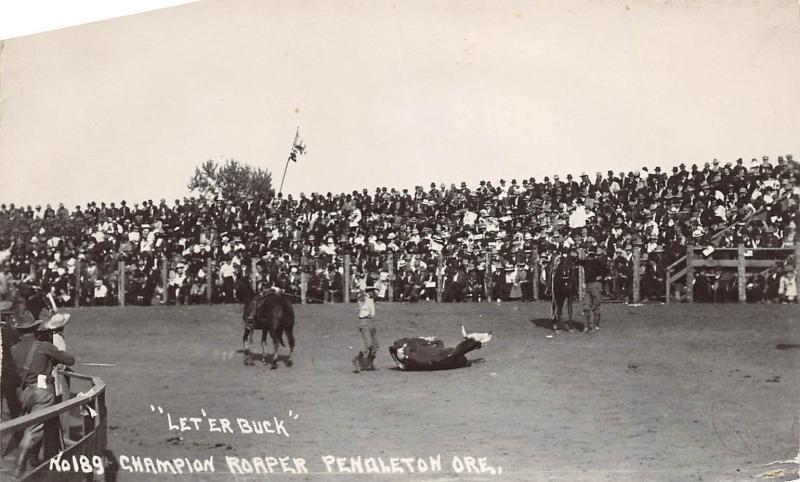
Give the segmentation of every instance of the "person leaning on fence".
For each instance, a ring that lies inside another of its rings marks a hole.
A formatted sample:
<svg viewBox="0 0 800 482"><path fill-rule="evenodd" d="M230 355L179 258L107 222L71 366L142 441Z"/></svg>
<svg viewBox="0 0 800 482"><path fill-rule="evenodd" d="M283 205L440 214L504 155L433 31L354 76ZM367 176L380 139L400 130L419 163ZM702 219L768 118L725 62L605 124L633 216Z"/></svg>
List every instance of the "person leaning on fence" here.
<svg viewBox="0 0 800 482"><path fill-rule="evenodd" d="M41 323L37 331L43 337L44 341L50 342L59 350L63 352L67 351L66 342L64 336L64 330L71 317L71 314L64 314L58 313ZM52 371L54 383L54 388L55 402L59 403L68 389L66 377L58 372L64 369L64 365L55 365Z"/></svg>
<svg viewBox="0 0 800 482"><path fill-rule="evenodd" d="M70 354L57 348L51 343L37 340L35 335L37 328L41 322L37 320L16 323L15 327L21 334L21 340L12 347L12 358L20 378L19 397L22 403L23 413L30 413L42 410L53 404L54 400L54 387L51 375L52 368L55 363L60 363L71 367L75 362L75 358ZM16 465L15 476L19 477L24 474L28 462L32 461L34 465L38 465L38 449L44 435L44 422L25 428Z"/></svg>
<svg viewBox="0 0 800 482"><path fill-rule="evenodd" d="M375 370L374 365L374 360L379 347L376 334L376 328L373 320L375 313L374 298L376 287L368 285L368 280L366 275L359 273L357 288L358 290L358 312L359 328L364 344L364 349L353 359L354 371L357 372L366 370L371 371Z"/></svg>

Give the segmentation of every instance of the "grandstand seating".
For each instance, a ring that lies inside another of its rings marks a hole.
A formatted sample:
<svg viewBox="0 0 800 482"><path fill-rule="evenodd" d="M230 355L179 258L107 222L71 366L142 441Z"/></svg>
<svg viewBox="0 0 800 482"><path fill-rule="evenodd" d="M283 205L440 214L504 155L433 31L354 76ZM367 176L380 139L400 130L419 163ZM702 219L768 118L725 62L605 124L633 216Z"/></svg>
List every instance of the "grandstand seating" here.
<svg viewBox="0 0 800 482"><path fill-rule="evenodd" d="M663 285L668 266L676 280L686 272L683 262L687 246L770 248L795 246L800 194L800 170L790 154L772 164L766 156L759 161L706 162L702 167L675 166L670 173L645 168L626 173L558 178L486 181L472 187L431 183L428 189L418 186L413 190L384 187L347 193L231 199L186 198L169 203L90 203L83 208L0 205L0 248L5 248L6 268L15 279L32 278L64 304L150 303L154 298L195 302L234 300L238 283L247 278L297 294L302 271L309 274L309 300L342 297L342 255L349 254L355 271L366 270L378 283L391 284L394 299L437 298L424 290L432 283L438 284L440 274L449 286L455 273L463 272L467 282L455 292L439 286L445 300L495 297L530 299L540 279L533 268L557 248L584 249L595 246L611 271L603 290L612 298L631 299L633 249L639 245L643 268L643 286ZM648 288L642 297L659 299L665 290ZM392 254L393 279L388 281L387 254ZM511 288L518 280L524 285L521 295ZM436 272L441 253L444 273ZM492 252L491 264L486 266L486 252ZM125 264L125 276L119 275L120 262ZM410 294L409 283L422 288ZM795 263L787 258L779 268ZM257 260L254 271L249 259Z"/></svg>

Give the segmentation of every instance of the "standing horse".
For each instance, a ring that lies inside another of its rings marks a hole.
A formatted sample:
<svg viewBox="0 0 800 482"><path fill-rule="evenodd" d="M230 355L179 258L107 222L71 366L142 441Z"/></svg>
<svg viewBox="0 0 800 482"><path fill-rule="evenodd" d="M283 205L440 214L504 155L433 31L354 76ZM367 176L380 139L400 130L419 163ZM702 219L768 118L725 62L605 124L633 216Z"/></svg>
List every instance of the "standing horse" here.
<svg viewBox="0 0 800 482"><path fill-rule="evenodd" d="M271 291L257 297L251 301L245 302L243 317L245 324L243 338L245 354L245 364L249 364L249 344L254 330L262 330L261 346L262 350L262 361L266 362L266 346L267 332L273 341L274 350L271 360L271 369L276 369L279 350L279 346L284 346L283 337L285 332L289 347L289 356L286 362L286 366L292 366L291 356L293 352L295 344L293 333L294 319L294 312L290 301L277 292Z"/></svg>
<svg viewBox="0 0 800 482"><path fill-rule="evenodd" d="M563 254L561 255L555 254L549 270L549 276L548 291L551 297L551 306L553 322L553 329L556 333L563 325L571 331L574 329L572 325L573 321L573 297L577 282L575 274L575 267L573 262L568 255ZM568 315L568 322L564 323L562 314L565 303L566 304Z"/></svg>

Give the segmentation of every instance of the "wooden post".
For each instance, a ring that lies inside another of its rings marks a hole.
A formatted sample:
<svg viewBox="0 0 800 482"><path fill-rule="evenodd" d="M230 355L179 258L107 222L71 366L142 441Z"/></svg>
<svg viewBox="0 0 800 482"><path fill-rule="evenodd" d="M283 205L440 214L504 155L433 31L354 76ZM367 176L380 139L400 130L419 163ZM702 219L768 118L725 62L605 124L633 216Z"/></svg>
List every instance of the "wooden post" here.
<svg viewBox="0 0 800 482"><path fill-rule="evenodd" d="M687 289L687 301L691 303L693 300L694 269L693 263L694 255L694 246L690 244L687 245L686 264L686 269L685 282Z"/></svg>
<svg viewBox="0 0 800 482"><path fill-rule="evenodd" d="M640 301L640 245L636 244L633 248L632 271L632 289L633 303L639 303Z"/></svg>
<svg viewBox="0 0 800 482"><path fill-rule="evenodd" d="M251 269L250 273L251 287L253 292L257 292L257 281L256 277L257 273L257 258L253 257L251 259Z"/></svg>
<svg viewBox="0 0 800 482"><path fill-rule="evenodd" d="M307 258L304 255L301 259L300 285L301 297L301 304L306 304L307 302L308 273L306 271Z"/></svg>
<svg viewBox="0 0 800 482"><path fill-rule="evenodd" d="M162 304L166 304L168 299L168 262L166 256L162 256L161 260L162 262Z"/></svg>
<svg viewBox="0 0 800 482"><path fill-rule="evenodd" d="M344 257L343 288L343 299L344 303L350 303L350 255L345 253Z"/></svg>
<svg viewBox="0 0 800 482"><path fill-rule="evenodd" d="M665 295L666 293L665 303L668 304L670 303L670 299L671 295L670 291L671 285L671 271L668 267L666 270L665 277Z"/></svg>
<svg viewBox="0 0 800 482"><path fill-rule="evenodd" d="M206 284L207 288L206 291L207 303L210 304L212 303L212 289L214 285L213 278L213 271L212 273L213 266L211 258L208 258L207 261L206 280Z"/></svg>
<svg viewBox="0 0 800 482"><path fill-rule="evenodd" d="M746 261L744 245L739 243L738 248L738 266L737 264L738 272L738 300L741 304L746 302Z"/></svg>
<svg viewBox="0 0 800 482"><path fill-rule="evenodd" d="M491 282L492 272L491 274L492 255L491 250L487 249L486 253L485 264L484 282L485 298L485 302L491 302L491 294L490 290L491 286Z"/></svg>
<svg viewBox="0 0 800 482"><path fill-rule="evenodd" d="M795 266L795 278L796 286L800 286L800 242L796 242L795 247L795 260L794 258Z"/></svg>
<svg viewBox="0 0 800 482"><path fill-rule="evenodd" d="M443 259L442 252L439 250L437 258L437 284L436 301L440 304L442 301L444 276L443 269Z"/></svg>
<svg viewBox="0 0 800 482"><path fill-rule="evenodd" d="M125 306L125 293L126 289L125 268L125 261L118 261L118 281L117 285L118 291L118 301L120 306Z"/></svg>
<svg viewBox="0 0 800 482"><path fill-rule="evenodd" d="M76 258L75 269L75 292L74 307L79 307L79 301L81 297L81 276L82 264L80 260Z"/></svg>
<svg viewBox="0 0 800 482"><path fill-rule="evenodd" d="M540 263L538 255L538 251L534 251L533 254L532 266L531 267L533 273L532 290L532 298L535 302L539 300L539 290L540 268Z"/></svg>
<svg viewBox="0 0 800 482"><path fill-rule="evenodd" d="M394 258L392 253L387 253L388 273L388 283L386 300L389 302L393 302L394 290L393 291L394 283Z"/></svg>

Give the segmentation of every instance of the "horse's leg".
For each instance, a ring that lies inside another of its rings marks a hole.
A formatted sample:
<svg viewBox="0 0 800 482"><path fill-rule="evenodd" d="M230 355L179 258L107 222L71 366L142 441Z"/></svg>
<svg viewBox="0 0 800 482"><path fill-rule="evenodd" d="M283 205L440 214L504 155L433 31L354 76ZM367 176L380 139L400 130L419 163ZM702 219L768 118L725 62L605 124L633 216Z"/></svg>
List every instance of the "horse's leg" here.
<svg viewBox="0 0 800 482"><path fill-rule="evenodd" d="M249 359L250 352L249 348L253 330L248 329L250 328L245 327L242 340L244 349L244 361L245 365L250 365L250 357Z"/></svg>
<svg viewBox="0 0 800 482"><path fill-rule="evenodd" d="M274 330L270 330L270 335L272 339L273 345L273 351L270 369L277 369L277 364L279 349L279 344L280 342L278 336L280 335Z"/></svg>
<svg viewBox="0 0 800 482"><path fill-rule="evenodd" d="M291 326L286 329L286 335L288 340L289 350L289 355L286 361L286 366L292 366L293 362L291 359L293 351L295 344L295 340L293 334L293 329Z"/></svg>
<svg viewBox="0 0 800 482"><path fill-rule="evenodd" d="M262 350L262 354L261 358L263 363L266 363L266 355L267 337L268 331L266 327L262 330L261 346Z"/></svg>

